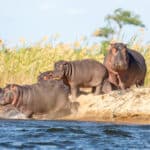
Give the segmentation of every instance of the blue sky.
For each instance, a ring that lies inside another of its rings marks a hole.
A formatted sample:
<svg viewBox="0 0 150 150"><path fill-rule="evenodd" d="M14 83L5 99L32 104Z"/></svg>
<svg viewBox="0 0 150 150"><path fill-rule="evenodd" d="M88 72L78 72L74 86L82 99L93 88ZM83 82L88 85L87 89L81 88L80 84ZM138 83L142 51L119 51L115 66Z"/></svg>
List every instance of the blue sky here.
<svg viewBox="0 0 150 150"><path fill-rule="evenodd" d="M106 15L111 13L117 8L121 8L125 9L130 10L140 15L142 20L146 26L146 29L144 37L144 42L150 41L150 20L149 16L150 12L150 1L148 0L88 0L0 0L0 38L6 41L6 43L12 44L17 44L20 38L22 37L31 43L40 40L44 36L52 37L50 36L58 32L60 35L59 41L67 42L71 42L79 38L84 35L88 37L92 42L99 40L99 39L93 37L92 34L94 30L104 25L105 25L104 18ZM127 25L124 29L127 39L140 29L137 29Z"/></svg>

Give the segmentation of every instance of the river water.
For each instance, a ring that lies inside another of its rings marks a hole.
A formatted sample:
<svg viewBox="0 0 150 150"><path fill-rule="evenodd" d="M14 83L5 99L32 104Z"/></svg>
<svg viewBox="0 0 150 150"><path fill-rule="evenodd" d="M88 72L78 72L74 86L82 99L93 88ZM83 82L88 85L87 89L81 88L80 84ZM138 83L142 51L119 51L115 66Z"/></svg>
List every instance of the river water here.
<svg viewBox="0 0 150 150"><path fill-rule="evenodd" d="M43 149L53 150L57 149L64 150L62 149L81 150L83 149L88 150L104 150L102 149L109 150L122 150L131 149L135 150L139 149L141 150L146 149L150 149L150 125L122 125L106 123L81 122L61 121L38 121L30 120L26 121L20 120L0 120L0 150L7 149L38 149L36 150Z"/></svg>

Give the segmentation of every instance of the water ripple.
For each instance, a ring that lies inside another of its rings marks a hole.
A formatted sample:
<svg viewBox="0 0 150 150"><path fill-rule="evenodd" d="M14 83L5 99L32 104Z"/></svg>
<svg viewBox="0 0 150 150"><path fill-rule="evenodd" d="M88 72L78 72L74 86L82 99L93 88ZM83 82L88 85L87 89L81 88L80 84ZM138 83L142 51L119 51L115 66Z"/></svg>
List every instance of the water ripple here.
<svg viewBox="0 0 150 150"><path fill-rule="evenodd" d="M105 124L88 122L54 121L39 121L31 120L27 121L11 120L1 120L0 127L0 149L57 149L87 149L93 150L106 149L121 149L119 150L126 149L150 149L150 125L145 126L137 125L125 125Z"/></svg>

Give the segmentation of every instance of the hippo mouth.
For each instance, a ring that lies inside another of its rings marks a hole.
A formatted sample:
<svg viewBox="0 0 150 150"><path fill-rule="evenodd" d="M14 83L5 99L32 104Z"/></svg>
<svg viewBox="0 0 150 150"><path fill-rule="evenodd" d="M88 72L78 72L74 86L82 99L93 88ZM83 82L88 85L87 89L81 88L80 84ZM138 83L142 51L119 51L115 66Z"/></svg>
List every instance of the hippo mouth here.
<svg viewBox="0 0 150 150"><path fill-rule="evenodd" d="M128 69L128 67L116 67L115 70L122 71L124 71Z"/></svg>
<svg viewBox="0 0 150 150"><path fill-rule="evenodd" d="M116 71L124 71L128 69L128 65L113 65L112 69L114 69Z"/></svg>
<svg viewBox="0 0 150 150"><path fill-rule="evenodd" d="M53 80L59 80L63 78L57 77L53 77Z"/></svg>

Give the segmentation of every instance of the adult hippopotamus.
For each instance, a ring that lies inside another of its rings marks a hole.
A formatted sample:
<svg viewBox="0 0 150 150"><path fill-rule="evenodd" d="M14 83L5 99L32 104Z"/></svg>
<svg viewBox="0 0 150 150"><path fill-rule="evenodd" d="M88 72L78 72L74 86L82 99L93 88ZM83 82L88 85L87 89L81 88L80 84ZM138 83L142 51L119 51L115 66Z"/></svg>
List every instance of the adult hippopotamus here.
<svg viewBox="0 0 150 150"><path fill-rule="evenodd" d="M135 84L136 86L140 86L144 85L144 80L146 75L146 71L147 69L144 57L138 52L134 50L129 49L125 44L121 43L114 43L110 45L110 48L107 55L105 56L104 61L104 65L105 65L109 72L109 81L119 88L121 89L125 89L130 87Z"/></svg>
<svg viewBox="0 0 150 150"><path fill-rule="evenodd" d="M70 85L72 97L74 99L78 96L78 92L80 87L91 87L95 95L100 94L102 93L102 89L104 80L108 78L108 73L106 67L102 64L95 60L91 59L86 59L84 60L70 61L66 61L62 60L55 63L54 67L53 76L67 81L68 84Z"/></svg>
<svg viewBox="0 0 150 150"><path fill-rule="evenodd" d="M32 117L33 114L49 113L52 118L54 118L58 116L67 115L65 114L70 114L75 107L76 110L79 104L77 102L71 103L68 98L68 93L61 84L58 84L58 82L54 80L49 80L47 81L42 81L42 82L30 85L24 85L10 84L6 86L3 90L3 95L0 100L0 105L5 105L10 104L14 106L21 112L27 116L28 117Z"/></svg>

